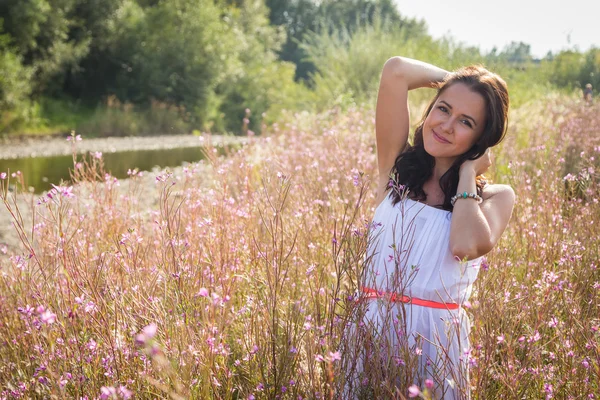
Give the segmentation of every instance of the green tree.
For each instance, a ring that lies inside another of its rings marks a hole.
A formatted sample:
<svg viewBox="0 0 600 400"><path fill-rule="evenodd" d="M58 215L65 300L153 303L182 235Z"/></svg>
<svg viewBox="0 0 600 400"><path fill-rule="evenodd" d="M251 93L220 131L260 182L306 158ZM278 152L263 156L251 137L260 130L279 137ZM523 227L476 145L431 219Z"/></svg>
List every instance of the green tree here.
<svg viewBox="0 0 600 400"><path fill-rule="evenodd" d="M231 29L221 17L221 11L212 0L174 0L159 2L156 6L143 9L132 3L122 17L124 28L116 32L117 43L112 54L119 68L113 87L109 88L123 101L129 101L135 104L149 104L152 100L186 108L181 115L202 126L215 115L218 105L218 100L215 95L215 88L231 73L232 67L231 56L235 54L236 38Z"/></svg>
<svg viewBox="0 0 600 400"><path fill-rule="evenodd" d="M311 62L306 60L307 55L299 45L304 39L307 33L317 30L317 23L319 12L319 8L314 0L267 0L266 3L269 8L269 18L271 25L284 26L287 36L286 40L279 53L280 60L293 62L296 66L295 79L307 79L309 74L315 70L315 66Z"/></svg>
<svg viewBox="0 0 600 400"><path fill-rule="evenodd" d="M76 38L70 36L71 31L78 22L73 17L79 0L5 0L0 3L0 15L5 16L4 31L11 36L17 53L22 57L23 64L33 68L35 73L32 85L35 93L52 92L62 89L62 84L65 73L72 68L76 68L79 62L88 52L91 39L88 35L81 35Z"/></svg>
<svg viewBox="0 0 600 400"><path fill-rule="evenodd" d="M517 42L513 41L503 48L502 52L497 56L500 60L516 64L523 64L532 61L531 50L531 46L523 42Z"/></svg>
<svg viewBox="0 0 600 400"><path fill-rule="evenodd" d="M425 34L417 34L414 29L404 26L393 25L385 21L377 20L373 23L359 28L352 34L346 29L330 33L326 31L309 35L301 46L318 70L311 77L318 102L318 108L327 108L333 104L348 106L372 99L377 89L382 66L387 59L395 54L422 59L443 66L447 63L449 54L442 53L440 45Z"/></svg>
<svg viewBox="0 0 600 400"><path fill-rule="evenodd" d="M2 19L0 19L0 132L4 132L17 124L25 122L31 116L30 114L33 110L29 101L29 97L31 90L30 80L32 75L33 70L22 65L21 58L13 49L11 45L11 38L8 34L2 33Z"/></svg>
<svg viewBox="0 0 600 400"><path fill-rule="evenodd" d="M309 103L310 94L306 86L294 82L295 64L279 60L277 53L287 38L283 28L270 26L268 16L269 10L263 1L240 0L227 9L226 17L232 21L232 28L236 36L244 39L237 41L235 67L232 74L217 89L217 93L223 97L219 112L226 119L216 119L215 129L239 132L242 125L242 120L246 115L246 108L251 110L249 129L260 132L262 114L266 112L271 121L283 108L296 108L302 103L305 108Z"/></svg>
<svg viewBox="0 0 600 400"><path fill-rule="evenodd" d="M316 71L316 66L310 61L310 57L301 44L306 41L307 34L320 33L346 32L351 35L360 27L371 24L378 18L388 21L391 26L402 27L414 33L416 37L426 32L423 24L412 19L402 18L393 0L325 0L321 1L309 0L267 0L267 4L270 9L269 17L271 24L284 26L288 36L279 54L282 60L294 62L297 66L296 79L306 79Z"/></svg>
<svg viewBox="0 0 600 400"><path fill-rule="evenodd" d="M76 42L89 41L88 53L81 59L76 67L68 69L65 74L64 92L74 98L94 104L105 94L107 87L114 87L116 74L122 68L113 52L119 38L116 34L124 29L123 25L130 22L126 17L133 6L139 8L136 3L129 0L78 0L71 15L72 20L69 37Z"/></svg>
<svg viewBox="0 0 600 400"><path fill-rule="evenodd" d="M550 81L560 87L565 87L574 88L580 86L581 73L582 67L585 61L585 57L579 52L571 50L565 50L556 55L552 61L545 61L545 67L550 71L548 72Z"/></svg>
<svg viewBox="0 0 600 400"><path fill-rule="evenodd" d="M597 92L600 88L600 48L593 47L584 54L584 59L579 76L579 81L582 88L588 83L592 84Z"/></svg>

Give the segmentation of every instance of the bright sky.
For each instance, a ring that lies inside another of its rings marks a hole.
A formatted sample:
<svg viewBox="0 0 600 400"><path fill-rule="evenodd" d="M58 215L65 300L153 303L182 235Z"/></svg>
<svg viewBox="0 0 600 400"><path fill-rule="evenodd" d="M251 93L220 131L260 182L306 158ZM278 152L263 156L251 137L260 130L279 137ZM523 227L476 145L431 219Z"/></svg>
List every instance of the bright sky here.
<svg viewBox="0 0 600 400"><path fill-rule="evenodd" d="M435 38L449 34L459 41L469 45L477 46L486 53L495 46L500 50L512 41L523 41L531 46L531 52L534 57L544 57L549 50L555 53L563 49L577 46L580 51L587 51L591 46L600 47L600 0L499 0L494 1L478 0L395 0L402 16L425 19L430 34Z"/></svg>

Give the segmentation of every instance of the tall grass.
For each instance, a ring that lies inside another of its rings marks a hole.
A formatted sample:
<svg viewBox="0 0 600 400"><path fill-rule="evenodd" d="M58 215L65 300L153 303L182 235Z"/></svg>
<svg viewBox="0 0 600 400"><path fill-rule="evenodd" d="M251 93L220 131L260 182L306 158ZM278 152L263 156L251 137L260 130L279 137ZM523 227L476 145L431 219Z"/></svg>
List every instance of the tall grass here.
<svg viewBox="0 0 600 400"><path fill-rule="evenodd" d="M35 221L25 226L15 205L14 194L8 191L10 177L2 176L2 198L15 219L15 234L22 236L22 249L1 256L0 295L0 391L2 398L130 398L342 398L347 366L356 354L344 337L353 321L357 283L368 259L366 251L376 169L372 110L352 108L343 114L336 108L318 115L293 114L235 152L219 159L209 148L209 160L172 173L160 173L150 188L136 170L123 182L103 172L102 159L75 160L74 187L59 186L30 205ZM599 307L600 302L598 173L600 108L549 99L543 106L531 107L528 122L514 117L509 139L496 151L495 181L512 184L518 196L510 226L482 269L469 308L474 320L468 357L474 398L592 398L600 389ZM379 386L376 377L364 383L361 393L385 393L387 397L429 396L426 388L411 387L409 378L399 385ZM152 206L142 207L142 198L153 197ZM403 366L384 359L401 373Z"/></svg>

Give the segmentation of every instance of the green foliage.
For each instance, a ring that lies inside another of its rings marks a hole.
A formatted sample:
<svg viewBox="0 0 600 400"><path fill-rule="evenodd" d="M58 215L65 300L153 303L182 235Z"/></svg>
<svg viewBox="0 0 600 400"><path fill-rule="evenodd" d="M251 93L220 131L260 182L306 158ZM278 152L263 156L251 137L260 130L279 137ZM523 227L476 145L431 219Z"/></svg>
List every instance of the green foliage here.
<svg viewBox="0 0 600 400"><path fill-rule="evenodd" d="M11 36L18 54L22 56L24 65L32 67L36 73L32 82L35 93L60 91L66 74L69 70L77 67L81 59L87 55L92 39L90 35L71 35L74 29L84 29L75 17L77 12L78 0L5 0L0 5L0 15L7 16L4 27L6 32Z"/></svg>
<svg viewBox="0 0 600 400"><path fill-rule="evenodd" d="M571 50L534 61L527 43L514 42L503 49L484 55L477 49L447 38L435 40L428 36L424 22L403 17L392 0L7 0L0 2L0 15L5 17L4 29L0 33L1 131L63 131L67 125L85 126L108 135L107 127L113 126L116 134L190 130L242 133L249 129L259 133L264 123L276 121L284 110L322 110L333 105L345 107L366 102L373 104L381 68L386 59L395 55L417 58L448 69L474 63L483 63L504 77L510 85L512 106L525 104L558 88L572 91L590 83L600 88L600 48L583 53ZM152 129L136 120L156 109L156 103L167 109L172 129L159 122L160 128ZM81 103L82 117L73 118L59 107L47 107L48 99L71 104ZM430 97L430 91L410 93L412 103L420 104ZM132 106L131 115L109 105L109 98ZM249 124L245 124L246 109L250 109ZM48 116L48 109L56 110L58 116ZM115 119L112 124L102 118Z"/></svg>
<svg viewBox="0 0 600 400"><path fill-rule="evenodd" d="M320 2L312 0L265 0L270 10L269 16L271 24L285 27L287 39L280 52L280 59L293 62L297 65L296 78L306 80L316 71L317 67L311 59L302 45L308 35L316 33L331 33L335 31L343 30L351 34L362 26L373 24L378 19L384 19L394 26L421 33L426 32L423 24L414 20L402 18L392 0L328 0Z"/></svg>
<svg viewBox="0 0 600 400"><path fill-rule="evenodd" d="M4 132L27 121L31 116L32 108L28 97L31 91L30 79L33 73L32 69L22 65L20 56L14 52L9 45L10 39L8 35L4 34L0 34L0 127L0 132ZM1 33L2 21L0 18L0 33Z"/></svg>
<svg viewBox="0 0 600 400"><path fill-rule="evenodd" d="M592 48L587 52L585 54L585 59L582 66L579 77L579 81L582 87L587 83L591 83L595 88L600 89L600 48Z"/></svg>
<svg viewBox="0 0 600 400"><path fill-rule="evenodd" d="M118 34L120 41L115 53L122 65L116 76L114 91L122 101L131 101L138 104L149 104L152 99L169 104L183 106L185 110L184 118L203 124L209 117L214 106L214 91L217 85L226 78L231 69L231 49L235 44L235 37L220 17L220 11L211 0L194 1L188 0L177 0L168 2L161 2L156 6L143 11L132 5L125 19L129 21L128 27Z"/></svg>
<svg viewBox="0 0 600 400"><path fill-rule="evenodd" d="M345 106L359 104L366 101L372 102L377 91L381 69L386 60L395 54L427 61L445 68L450 68L463 64L468 60L472 62L479 59L479 53L470 51L450 41L434 41L431 37L408 28L395 26L385 21L378 20L372 25L366 25L359 28L352 34L345 30L310 35L302 46L313 63L318 66L318 71L311 76L317 99L317 107L321 109L336 105Z"/></svg>
<svg viewBox="0 0 600 400"><path fill-rule="evenodd" d="M564 51L555 56L551 62L546 61L545 64L551 64L545 66L548 68L550 76L549 77L552 82L562 87L575 87L579 79L580 72L584 59L583 55L578 52L568 50L570 51Z"/></svg>
<svg viewBox="0 0 600 400"><path fill-rule="evenodd" d="M36 102L37 118L35 122L28 125L28 130L41 134L56 134L58 133L67 134L74 130L78 130L78 127L92 115L93 109L79 102L75 102L67 98L62 99L47 97L42 97Z"/></svg>
<svg viewBox="0 0 600 400"><path fill-rule="evenodd" d="M110 107L98 107L89 117L77 124L76 131L88 137L126 136L178 134L191 133L190 125L181 118L181 111L174 106L156 102L149 107L135 107L130 104L114 104Z"/></svg>
<svg viewBox="0 0 600 400"><path fill-rule="evenodd" d="M307 106L310 102L310 93L303 85L294 82L295 65L291 63L278 61L277 53L285 39L285 31L270 26L267 18L268 10L262 2L244 1L240 8L231 8L227 15L233 22L233 32L238 39L237 44L238 59L234 61L234 68L225 81L219 86L217 91L221 96L222 101L219 110L221 118L212 118L216 123L213 128L220 131L240 132L247 108L251 110L251 115L249 128L254 131L260 131L262 113L268 113L273 119L284 108L296 108L300 105Z"/></svg>
<svg viewBox="0 0 600 400"><path fill-rule="evenodd" d="M197 1L174 0L142 5L132 1L123 2L114 20L115 29L109 32L114 45L104 47L89 62L96 62L101 66L89 70L97 74L99 69L104 72L104 87L92 87L94 98L115 94L120 101L148 107L154 101L167 104L180 110L180 118L195 127L206 130L239 132L245 108L249 108L259 116L274 104L288 104L292 92L297 92L293 79L294 66L279 62L276 53L286 36L283 32L270 26L266 16L268 11L263 2L243 1L227 4L210 0ZM84 71L81 75L72 77L73 88L81 87L76 92L85 93L84 86L94 85L94 78ZM260 130L260 118L253 118L251 129Z"/></svg>
<svg viewBox="0 0 600 400"><path fill-rule="evenodd" d="M272 25L284 27L287 35L286 40L281 49L279 55L282 60L293 62L297 66L295 76L298 79L307 79L309 74L315 70L314 64L306 59L306 55L302 48L299 44L303 41L306 34L317 29L317 25L319 6L312 0L266 0L266 3L269 8L269 18Z"/></svg>
<svg viewBox="0 0 600 400"><path fill-rule="evenodd" d="M549 81L557 86L569 89L582 89L587 83L591 83L595 88L600 88L600 48L592 48L584 53L573 50L565 50L554 56L548 57L542 61L543 68Z"/></svg>
<svg viewBox="0 0 600 400"><path fill-rule="evenodd" d="M509 45L505 46L503 50L499 53L497 53L497 49L495 48L488 54L487 58L491 60L509 63L512 64L521 64L530 62L534 59L531 54L531 46L523 42L518 42L512 41Z"/></svg>

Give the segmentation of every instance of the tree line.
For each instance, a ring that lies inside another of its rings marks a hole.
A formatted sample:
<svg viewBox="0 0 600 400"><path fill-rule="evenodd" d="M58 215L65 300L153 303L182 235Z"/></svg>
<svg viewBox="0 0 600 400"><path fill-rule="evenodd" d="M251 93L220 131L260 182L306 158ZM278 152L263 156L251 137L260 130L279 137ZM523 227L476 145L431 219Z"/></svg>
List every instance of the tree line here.
<svg viewBox="0 0 600 400"><path fill-rule="evenodd" d="M216 132L240 132L247 108L251 111L249 129L259 132L262 122L276 119L283 109L310 109L365 100L373 93L373 76L377 76L383 59L396 51L421 57L448 67L460 62L477 61L527 65L535 65L525 44L516 44L499 52L482 55L479 51L444 39L436 41L429 36L424 22L403 17L392 0L5 0L0 3L0 133L24 130L58 114L77 114L79 128L126 134L140 134L182 132L194 129ZM544 58L544 80L563 88L591 81L598 87L600 54L597 48L585 53L569 51Z"/></svg>

